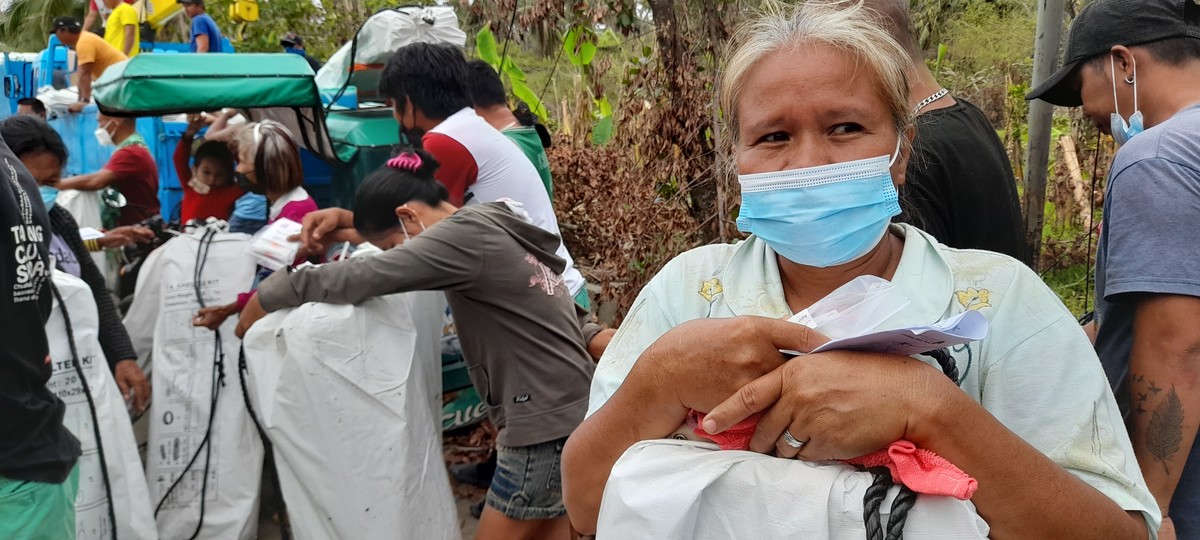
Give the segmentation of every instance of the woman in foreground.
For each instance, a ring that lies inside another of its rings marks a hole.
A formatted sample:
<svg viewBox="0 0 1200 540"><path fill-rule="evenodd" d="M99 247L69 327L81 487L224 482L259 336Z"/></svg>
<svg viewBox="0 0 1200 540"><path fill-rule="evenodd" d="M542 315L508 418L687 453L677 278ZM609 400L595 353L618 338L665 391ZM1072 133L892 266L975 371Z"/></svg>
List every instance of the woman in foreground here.
<svg viewBox="0 0 1200 540"><path fill-rule="evenodd" d="M690 409L709 413L700 426L717 434L755 413L763 412L749 446L752 451L808 461L844 460L875 452L902 438L937 453L979 481L972 501L995 538L1145 538L1158 528L1159 515L1140 474L1116 406L1095 354L1070 313L1034 273L1013 259L997 254L949 249L914 227L894 224L912 134L905 52L886 34L871 12L855 2L810 1L793 7L774 6L740 31L720 82L722 107L735 151L743 198L738 228L752 234L744 243L697 248L674 259L644 288L596 370L588 417L570 438L563 454L564 499L576 530L594 534L606 484L615 462L637 442L665 438L683 424ZM968 310L978 310L990 322L988 338L951 351L962 379L959 386L928 362L904 356L837 351L786 359L779 349L808 352L825 341L818 333L781 319L805 309L855 277L870 275L890 280L910 298L912 304L880 326L886 328L932 323Z"/></svg>

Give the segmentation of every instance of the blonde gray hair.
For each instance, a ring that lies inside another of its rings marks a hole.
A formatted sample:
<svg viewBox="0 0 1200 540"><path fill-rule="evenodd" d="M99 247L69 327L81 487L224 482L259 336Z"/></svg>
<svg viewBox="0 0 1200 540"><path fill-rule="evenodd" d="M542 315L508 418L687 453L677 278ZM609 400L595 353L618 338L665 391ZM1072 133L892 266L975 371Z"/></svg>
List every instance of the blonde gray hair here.
<svg viewBox="0 0 1200 540"><path fill-rule="evenodd" d="M789 5L776 0L766 0L756 17L741 25L735 34L720 82L720 105L731 137L738 138L739 122L737 105L742 99L743 84L749 71L763 58L774 52L785 51L801 54L805 45L823 44L843 51L874 72L879 83L878 94L890 108L897 131L901 133L911 124L912 116L909 100L909 73L912 67L910 55L890 34L885 23L877 12L864 6L862 0L811 0Z"/></svg>
<svg viewBox="0 0 1200 540"><path fill-rule="evenodd" d="M253 161L256 182L262 184L268 193L281 195L303 184L304 177L299 150L294 137L288 128L277 122L270 120L264 120L259 122L247 124L238 131L234 137L234 142L239 160L246 156Z"/></svg>

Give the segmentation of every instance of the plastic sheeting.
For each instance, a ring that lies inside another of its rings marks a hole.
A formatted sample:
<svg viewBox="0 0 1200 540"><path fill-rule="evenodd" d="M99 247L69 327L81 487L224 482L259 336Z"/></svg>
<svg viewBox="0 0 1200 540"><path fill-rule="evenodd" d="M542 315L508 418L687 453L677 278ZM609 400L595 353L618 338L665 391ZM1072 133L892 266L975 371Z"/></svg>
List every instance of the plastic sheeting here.
<svg viewBox="0 0 1200 540"><path fill-rule="evenodd" d="M101 204L98 191L91 191L66 190L59 193L55 203L70 212L79 227L89 227L99 230L103 230L101 211ZM113 273L110 268L107 251L102 251L89 254L105 278L105 283L113 290Z"/></svg>
<svg viewBox="0 0 1200 540"><path fill-rule="evenodd" d="M299 540L335 538L460 539L458 520L443 461L441 445L441 368L440 355L441 315L445 302L441 293L421 292L374 298L356 306L309 303L292 310L276 312L256 323L246 336L244 344L254 407L270 439L293 532Z"/></svg>
<svg viewBox="0 0 1200 540"><path fill-rule="evenodd" d="M346 81L352 68L351 61L355 64L384 64L397 49L412 43L444 43L462 46L466 43L466 35L458 26L458 18L451 7L406 7L382 11L372 16L362 25L357 34L358 41L353 60L351 58L352 40L341 47L316 74L316 81L318 88L340 88Z"/></svg>
<svg viewBox="0 0 1200 540"><path fill-rule="evenodd" d="M598 539L658 538L663 539L707 539L752 538L756 540L810 538L837 540L860 540L866 536L863 520L863 498L873 476L842 463L814 463L777 458L750 452L717 450L715 445L695 441L655 440L639 442L624 453L615 465L606 486L598 523ZM909 513L903 534L906 540L986 539L990 528L978 515L972 503L947 497L920 495ZM881 507L885 524L897 488L892 488Z"/></svg>
<svg viewBox="0 0 1200 540"><path fill-rule="evenodd" d="M223 380L218 382L219 393L209 441L211 456L201 446L209 427L215 362L220 359L212 330L192 326L192 319L199 308L196 287L200 289L207 306L233 303L238 293L248 291L254 279L255 262L244 254L249 235L217 232L203 251L201 247L206 228L170 240L148 257L138 277L134 300L124 321L140 358L153 354L151 419L147 453L147 476L152 503L159 508L156 516L159 535L165 539L189 538L196 529L201 509L200 493L205 492L203 522L198 539L255 539L264 448L245 407L237 364L240 343L234 333L238 317L229 317L220 329L223 352ZM198 281L195 274L198 259L205 264ZM169 489L182 474L183 478L168 496Z"/></svg>
<svg viewBox="0 0 1200 540"><path fill-rule="evenodd" d="M47 386L67 405L63 423L80 440L83 452L79 462L79 488L76 500L76 536L81 540L110 539L112 532L109 517L109 509L91 411L82 385L75 367L63 315L64 307L70 322L78 356L95 408L112 494L112 505L119 538L123 540L146 540L158 538L144 474L130 420L123 399L111 374L98 340L98 314L91 290L85 282L66 273L55 271L51 279L63 298L63 306L56 300L46 327L53 372Z"/></svg>

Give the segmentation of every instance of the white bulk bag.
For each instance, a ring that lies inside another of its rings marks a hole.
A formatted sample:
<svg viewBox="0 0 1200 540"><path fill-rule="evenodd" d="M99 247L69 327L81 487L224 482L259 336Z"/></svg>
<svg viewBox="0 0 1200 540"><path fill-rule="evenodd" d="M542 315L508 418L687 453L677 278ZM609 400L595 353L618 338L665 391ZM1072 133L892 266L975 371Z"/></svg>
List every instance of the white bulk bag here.
<svg viewBox="0 0 1200 540"><path fill-rule="evenodd" d="M144 474L130 420L122 397L112 376L98 340L98 314L91 290L85 282L69 274L55 270L51 276L63 302L54 301L54 307L46 326L53 372L47 386L67 405L63 423L80 441L83 453L79 461L79 489L76 501L76 521L77 537L82 540L111 538L108 504L91 410L74 364L63 313L69 318L77 355L93 401L108 473L118 537L124 540L149 540L158 538Z"/></svg>
<svg viewBox="0 0 1200 540"><path fill-rule="evenodd" d="M55 203L70 213L79 227L89 227L99 230L103 230L102 217L102 204L97 191L64 190L58 194ZM105 282L110 288L115 290L113 277L114 273L110 267L107 251L102 251L89 254L104 277Z"/></svg>
<svg viewBox="0 0 1200 540"><path fill-rule="evenodd" d="M224 357L223 378L210 437L211 454L207 455L201 445L209 426L216 344L213 331L192 326L192 320L200 306L197 298L195 273L199 253L204 265L198 284L208 307L234 302L238 293L249 291L256 270L253 260L245 255L248 235L219 232L203 243L207 229L201 229L169 241L148 257L138 277L134 300L124 321L140 358L153 353L152 400L147 457L147 478L160 536L166 539L190 538L197 526L201 511L200 494L205 489L203 525L198 538L213 539L256 538L263 446L245 407L237 361L240 342L234 333L238 317L229 317L220 329ZM197 453L196 461L164 502L164 497ZM208 466L207 487L202 487L207 456Z"/></svg>
<svg viewBox="0 0 1200 540"><path fill-rule="evenodd" d="M358 42L351 60L351 50L354 46L353 38L336 51L316 74L315 81L320 89L338 89L346 82L353 64L385 64L397 49L413 43L442 43L463 46L467 35L459 28L457 15L452 7L421 7L411 6L382 11L373 15L365 21L356 34Z"/></svg>
<svg viewBox="0 0 1200 540"><path fill-rule="evenodd" d="M708 539L751 538L757 540L806 538L838 540L860 540L865 537L862 498L873 480L872 475L838 462L815 463L783 459L745 451L721 451L711 443L673 440L652 440L634 444L616 463L605 488L598 524L598 539L654 538L659 539ZM942 496L919 495L907 518L903 533L906 540L947 540L986 539L990 528L978 515L972 503ZM886 525L897 488L892 488L881 508L883 521Z"/></svg>
<svg viewBox="0 0 1200 540"><path fill-rule="evenodd" d="M441 440L441 372L440 353L441 313L446 301L440 293L416 292L370 299L357 306L312 303L274 313L256 323L244 338L253 406L270 438L292 529L296 539L375 538L435 540L460 538L458 519L443 460Z"/></svg>

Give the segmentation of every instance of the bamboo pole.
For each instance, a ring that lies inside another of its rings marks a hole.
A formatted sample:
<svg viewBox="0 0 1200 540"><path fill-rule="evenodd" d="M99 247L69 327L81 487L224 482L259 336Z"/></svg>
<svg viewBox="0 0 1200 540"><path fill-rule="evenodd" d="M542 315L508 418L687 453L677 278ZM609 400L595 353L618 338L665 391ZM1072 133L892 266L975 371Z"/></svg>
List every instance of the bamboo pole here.
<svg viewBox="0 0 1200 540"><path fill-rule="evenodd" d="M1037 269L1040 258L1048 166L1053 115L1053 106L1041 100L1035 100L1030 103L1029 120L1029 145L1025 168L1026 180L1024 194L1024 218L1026 246L1033 268ZM1057 66L1064 14L1064 0L1039 0L1032 83L1035 88L1052 75Z"/></svg>

